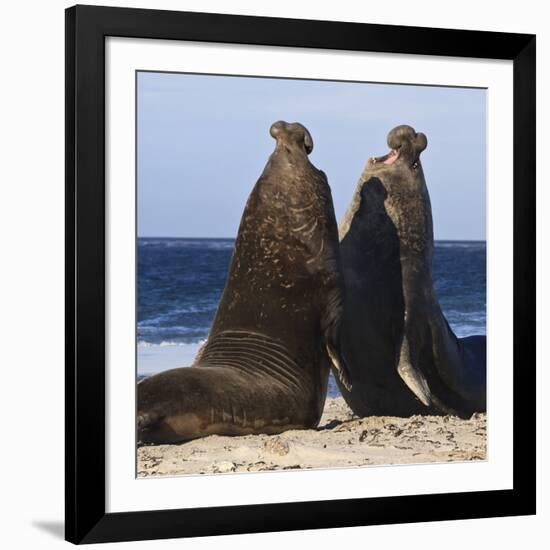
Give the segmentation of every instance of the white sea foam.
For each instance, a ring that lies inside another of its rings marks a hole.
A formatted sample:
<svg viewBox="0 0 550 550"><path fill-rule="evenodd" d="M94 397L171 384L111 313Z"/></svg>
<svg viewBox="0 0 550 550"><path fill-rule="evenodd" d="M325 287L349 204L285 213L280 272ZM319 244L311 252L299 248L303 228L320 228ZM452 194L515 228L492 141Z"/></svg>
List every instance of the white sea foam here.
<svg viewBox="0 0 550 550"><path fill-rule="evenodd" d="M176 333L181 335L196 334L196 333L203 334L209 331L210 326L202 326L192 327L175 325L163 327L155 326L156 325L150 326L139 323L137 324L140 333L159 334L167 333L171 334Z"/></svg>
<svg viewBox="0 0 550 550"><path fill-rule="evenodd" d="M474 249L478 250L486 248L486 243L479 241L473 241L469 242L465 241L459 242L461 241L436 241L434 244L435 248L461 248Z"/></svg>
<svg viewBox="0 0 550 550"><path fill-rule="evenodd" d="M187 342L173 341L167 340L169 341L162 341L159 343L154 343L143 340L138 340L137 347L153 348L156 347L166 347L173 346L184 347L188 346L193 347L202 345L207 339L203 339L196 342Z"/></svg>
<svg viewBox="0 0 550 550"><path fill-rule="evenodd" d="M138 342L137 351L137 372L138 376L147 376L173 368L184 367L190 366L193 362L197 352L205 340L193 343L167 342L163 342L159 344L152 344L145 342Z"/></svg>
<svg viewBox="0 0 550 550"><path fill-rule="evenodd" d="M147 327L149 326L156 327L159 323L169 321L179 317L180 315L185 314L210 313L215 311L218 304L218 300L210 300L212 301L199 305L189 305L179 308L175 308L168 312L159 314L155 316L138 322L138 327ZM192 327L182 327L192 330L195 329Z"/></svg>
<svg viewBox="0 0 550 550"><path fill-rule="evenodd" d="M485 326L475 325L462 324L452 328L457 337L462 338L470 336L479 335L485 335Z"/></svg>

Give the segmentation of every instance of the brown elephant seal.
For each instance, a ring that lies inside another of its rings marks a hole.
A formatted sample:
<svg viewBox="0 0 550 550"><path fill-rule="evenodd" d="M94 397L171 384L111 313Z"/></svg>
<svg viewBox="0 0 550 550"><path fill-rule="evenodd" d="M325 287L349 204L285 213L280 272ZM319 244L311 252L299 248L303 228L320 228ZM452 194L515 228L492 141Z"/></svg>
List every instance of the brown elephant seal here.
<svg viewBox="0 0 550 550"><path fill-rule="evenodd" d="M485 335L460 339L455 336L441 311L432 281L433 227L430 200L419 155L427 147L427 137L404 124L393 129L388 135L389 154L368 161L339 229L341 259L346 289L345 311L342 327L342 351L353 379L352 391L340 385L344 398L357 415L384 415L407 416L414 414L446 413L467 416L486 409L486 366Z"/></svg>
<svg viewBox="0 0 550 550"><path fill-rule="evenodd" d="M137 408L138 440L157 443L182 441L212 434L238 435L260 433L274 434L290 429L313 428L318 424L325 400L330 363L336 369L343 387L349 386L344 365L339 352L339 333L343 302L337 227L330 190L325 174L314 167L307 157L313 148L313 141L307 129L300 124L278 121L271 126L270 133L276 140L276 147L248 199L241 221L224 290L207 341L198 354L192 367L169 370L144 380L137 387Z"/></svg>

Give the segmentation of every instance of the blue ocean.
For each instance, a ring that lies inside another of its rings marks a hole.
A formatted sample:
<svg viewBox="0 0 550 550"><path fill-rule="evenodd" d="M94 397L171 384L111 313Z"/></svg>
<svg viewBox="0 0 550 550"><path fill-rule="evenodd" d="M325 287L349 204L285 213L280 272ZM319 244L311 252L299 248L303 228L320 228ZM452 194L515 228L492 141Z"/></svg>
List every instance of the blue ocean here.
<svg viewBox="0 0 550 550"><path fill-rule="evenodd" d="M190 365L198 348L207 337L224 286L233 246L232 239L138 238L138 298L137 311L138 373L140 377L170 368ZM486 333L486 243L481 241L436 241L434 253L434 281L441 306L454 332L459 336ZM339 396L339 391L331 375L328 396L333 397Z"/></svg>

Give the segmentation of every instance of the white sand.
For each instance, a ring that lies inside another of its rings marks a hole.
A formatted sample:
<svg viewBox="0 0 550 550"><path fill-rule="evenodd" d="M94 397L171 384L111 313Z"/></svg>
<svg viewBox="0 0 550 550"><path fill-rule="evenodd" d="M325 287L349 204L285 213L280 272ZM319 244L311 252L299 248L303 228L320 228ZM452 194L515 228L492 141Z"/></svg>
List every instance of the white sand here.
<svg viewBox="0 0 550 550"><path fill-rule="evenodd" d="M295 430L272 436L266 435L256 435L232 437L224 436L212 436L176 445L143 446L138 449L138 476L197 474L316 468L361 466L372 465L482 460L486 459L486 414L475 414L469 421L447 416L414 416L409 418L381 417L356 418L341 397L327 400L319 427L315 430Z"/></svg>

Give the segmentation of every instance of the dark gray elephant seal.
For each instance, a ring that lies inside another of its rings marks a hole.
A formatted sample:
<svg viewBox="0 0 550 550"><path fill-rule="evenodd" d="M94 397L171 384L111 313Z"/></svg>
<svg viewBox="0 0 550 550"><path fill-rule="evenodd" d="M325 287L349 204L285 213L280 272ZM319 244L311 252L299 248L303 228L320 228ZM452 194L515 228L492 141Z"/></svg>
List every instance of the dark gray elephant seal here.
<svg viewBox="0 0 550 550"><path fill-rule="evenodd" d="M356 414L409 416L413 414L446 413L468 416L475 411L484 411L486 407L486 344L485 335L459 339L455 336L441 311L432 281L433 227L430 201L419 156L427 145L427 137L407 125L395 127L388 135L389 155L369 160L339 229L341 257L346 289L346 299L342 333L342 351L353 379L352 391L340 387L345 399Z"/></svg>
<svg viewBox="0 0 550 550"><path fill-rule="evenodd" d="M343 304L337 227L330 190L325 174L314 167L307 157L313 148L313 141L307 129L300 124L278 121L271 126L270 133L276 140L276 148L249 197L242 217L225 287L207 342L200 351L192 367L169 370L144 380L138 384L138 439L144 442L175 442L213 434L277 433L290 429L313 428L318 424L325 400L330 362L339 374L342 384L349 387L343 362L338 351L340 322Z"/></svg>

